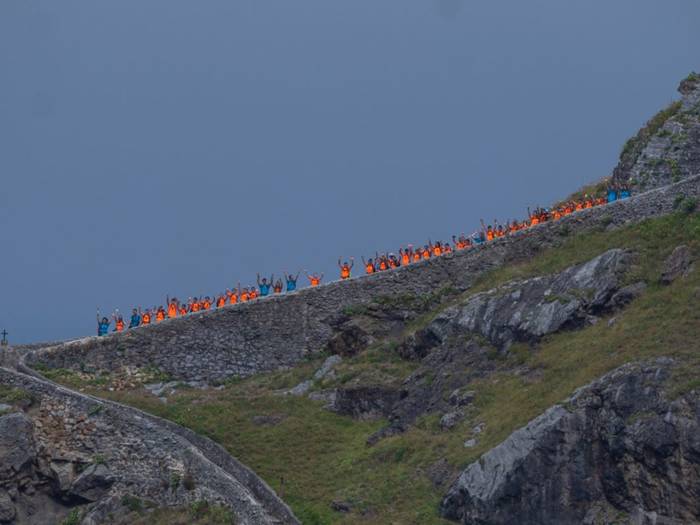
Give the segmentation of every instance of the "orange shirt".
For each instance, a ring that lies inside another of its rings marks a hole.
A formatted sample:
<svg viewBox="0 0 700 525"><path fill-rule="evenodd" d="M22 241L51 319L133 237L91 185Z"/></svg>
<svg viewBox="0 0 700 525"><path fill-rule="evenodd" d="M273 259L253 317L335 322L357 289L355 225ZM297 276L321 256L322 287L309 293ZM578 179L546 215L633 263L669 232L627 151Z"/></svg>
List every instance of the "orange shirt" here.
<svg viewBox="0 0 700 525"><path fill-rule="evenodd" d="M349 266L344 264L341 268L341 279L346 279L350 278L351 274L351 270Z"/></svg>
<svg viewBox="0 0 700 525"><path fill-rule="evenodd" d="M201 306L199 302L193 302L190 307L190 311L192 312L196 312L200 311L201 307Z"/></svg>
<svg viewBox="0 0 700 525"><path fill-rule="evenodd" d="M171 318L175 318L177 315L178 310L177 307L176 303L172 302L168 305L168 317Z"/></svg>
<svg viewBox="0 0 700 525"><path fill-rule="evenodd" d="M245 291L241 293L240 298L241 302L245 302L249 301L250 297L250 294L246 291Z"/></svg>
<svg viewBox="0 0 700 525"><path fill-rule="evenodd" d="M443 246L443 254L448 254L452 252L452 248L448 245L444 245L446 246Z"/></svg>
<svg viewBox="0 0 700 525"><path fill-rule="evenodd" d="M442 253L442 249L441 247L436 245L436 246L433 247L433 255L436 256L440 256Z"/></svg>
<svg viewBox="0 0 700 525"><path fill-rule="evenodd" d="M179 309L179 315L182 316L186 315L188 313L187 308L185 305L181 305Z"/></svg>
<svg viewBox="0 0 700 525"><path fill-rule="evenodd" d="M149 325L151 321L151 315L148 313L144 313L142 316L142 318L141 323L144 325Z"/></svg>
<svg viewBox="0 0 700 525"><path fill-rule="evenodd" d="M211 302L207 300L206 300L202 302L202 308L205 310L207 310L211 308Z"/></svg>
<svg viewBox="0 0 700 525"><path fill-rule="evenodd" d="M386 261L385 260L381 260L379 264L379 269L380 271L384 271L388 269L388 266Z"/></svg>
<svg viewBox="0 0 700 525"><path fill-rule="evenodd" d="M533 226L537 225L540 223L540 219L537 217L532 215L530 223L532 227Z"/></svg>
<svg viewBox="0 0 700 525"><path fill-rule="evenodd" d="M229 295L229 304L231 304L232 305L237 303L238 301L238 295L234 293L233 293Z"/></svg>
<svg viewBox="0 0 700 525"><path fill-rule="evenodd" d="M276 285L274 286L273 287L273 291L275 294L279 294L283 292L282 291L283 289L281 285Z"/></svg>
<svg viewBox="0 0 700 525"><path fill-rule="evenodd" d="M258 297L258 293L255 289L251 290L249 295L250 300L253 300L257 298Z"/></svg>
<svg viewBox="0 0 700 525"><path fill-rule="evenodd" d="M404 266L409 265L411 261L410 259L410 255L406 252L405 251L402 255L402 263Z"/></svg>
<svg viewBox="0 0 700 525"><path fill-rule="evenodd" d="M495 238L495 234L493 230L492 229L488 229L486 233L486 235L487 241L491 241Z"/></svg>
<svg viewBox="0 0 700 525"><path fill-rule="evenodd" d="M124 330L125 324L124 326L124 322L122 319L118 319L116 322L116 330L117 332L121 332Z"/></svg>
<svg viewBox="0 0 700 525"><path fill-rule="evenodd" d="M431 255L430 251L428 249L424 249L422 252L422 255L423 259L430 259Z"/></svg>
<svg viewBox="0 0 700 525"><path fill-rule="evenodd" d="M413 254L413 262L417 262L421 260L421 255L420 251L415 251Z"/></svg>
<svg viewBox="0 0 700 525"><path fill-rule="evenodd" d="M309 276L310 284L313 287L315 287L319 285L321 281L320 278L313 276Z"/></svg>
<svg viewBox="0 0 700 525"><path fill-rule="evenodd" d="M217 300L217 308L219 308L225 306L226 302L226 298L224 296L220 296Z"/></svg>
<svg viewBox="0 0 700 525"><path fill-rule="evenodd" d="M156 322L160 322L164 320L165 320L166 315L164 310L160 309L156 312Z"/></svg>
<svg viewBox="0 0 700 525"><path fill-rule="evenodd" d="M367 263L365 268L366 274L373 274L375 271L373 264Z"/></svg>

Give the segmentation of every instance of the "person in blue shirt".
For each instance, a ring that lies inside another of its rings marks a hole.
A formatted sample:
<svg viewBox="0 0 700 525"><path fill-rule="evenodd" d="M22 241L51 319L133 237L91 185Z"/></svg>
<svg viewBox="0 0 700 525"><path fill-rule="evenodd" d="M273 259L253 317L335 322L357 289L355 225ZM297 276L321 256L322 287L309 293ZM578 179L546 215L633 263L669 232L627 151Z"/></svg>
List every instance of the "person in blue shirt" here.
<svg viewBox="0 0 700 525"><path fill-rule="evenodd" d="M139 326L141 322L141 316L139 312L140 311L135 308L132 310L132 314L130 320L129 328L134 328Z"/></svg>
<svg viewBox="0 0 700 525"><path fill-rule="evenodd" d="M260 292L260 296L264 297L265 296L269 295L272 285L274 282L274 273L271 277L269 281L265 278L260 279L260 274L257 274L257 282Z"/></svg>
<svg viewBox="0 0 700 525"><path fill-rule="evenodd" d="M617 200L617 191L615 187L611 186L609 186L607 192L607 202L609 203L613 202Z"/></svg>
<svg viewBox="0 0 700 525"><path fill-rule="evenodd" d="M631 197L631 192L629 186L625 184L620 187L618 194L618 199L625 199Z"/></svg>
<svg viewBox="0 0 700 525"><path fill-rule="evenodd" d="M104 317L100 318L99 310L97 316L97 330L98 336L105 336L108 334L110 325L111 324L108 318Z"/></svg>
<svg viewBox="0 0 700 525"><path fill-rule="evenodd" d="M284 274L286 282L286 291L289 292L296 290L297 282L300 272L297 273L296 276L289 275L285 272Z"/></svg>

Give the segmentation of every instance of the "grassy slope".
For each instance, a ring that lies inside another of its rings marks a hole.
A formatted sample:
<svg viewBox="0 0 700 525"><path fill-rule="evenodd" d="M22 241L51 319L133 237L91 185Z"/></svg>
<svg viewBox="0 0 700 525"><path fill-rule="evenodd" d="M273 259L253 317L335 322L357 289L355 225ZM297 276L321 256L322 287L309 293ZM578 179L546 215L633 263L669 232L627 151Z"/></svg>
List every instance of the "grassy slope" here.
<svg viewBox="0 0 700 525"><path fill-rule="evenodd" d="M276 373L229 384L221 391L183 391L164 404L142 391L110 392L91 386L90 391L130 404L175 421L215 439L269 482L285 499L304 523L410 523L433 524L446 523L437 516L437 506L445 489L435 489L424 474L426 467L444 457L457 469L465 466L551 405L562 400L578 388L620 364L637 359L663 355L677 357L686 363L673 388L677 392L698 386L700 374L700 270L666 288L657 284L662 261L681 242L690 245L696 255L700 254L700 214L669 216L610 232L599 232L573 237L562 247L550 250L525 264L504 268L481 278L470 294L512 279L554 272L615 247L634 249L639 257L629 277L630 282L645 280L650 288L609 326L608 318L582 331L552 335L535 350L517 346L506 359L522 363L536 372L519 376L497 374L472 386L477 392L475 405L464 422L451 432L439 432L437 415L425 417L407 434L384 440L371 449L364 446L367 436L385 423L381 421L359 422L324 411L316 401L275 396L272 392L309 377L321 358L288 372ZM412 366L399 363L388 347L378 347L342 366L340 381L368 376L399 379L411 372ZM482 421L486 425L476 448L464 449L463 441L472 436L470 429ZM354 502L354 512L340 515L329 507L334 499ZM276 426L257 425L252 418L261 415L280 415L286 417ZM71 377L58 372L56 376L71 384Z"/></svg>

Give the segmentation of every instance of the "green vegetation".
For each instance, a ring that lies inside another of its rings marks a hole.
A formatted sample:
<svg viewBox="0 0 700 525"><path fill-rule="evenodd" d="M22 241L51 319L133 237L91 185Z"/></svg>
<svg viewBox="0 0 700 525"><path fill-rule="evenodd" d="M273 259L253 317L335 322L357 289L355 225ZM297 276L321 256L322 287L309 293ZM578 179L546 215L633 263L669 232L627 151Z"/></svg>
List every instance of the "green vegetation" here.
<svg viewBox="0 0 700 525"><path fill-rule="evenodd" d="M34 401L34 396L29 392L22 389L0 384L0 403L12 405L31 405Z"/></svg>
<svg viewBox="0 0 700 525"><path fill-rule="evenodd" d="M70 513L61 523L61 525L79 525L81 516L79 509L73 509Z"/></svg>
<svg viewBox="0 0 700 525"><path fill-rule="evenodd" d="M153 510L147 512L141 511L138 516L128 522L132 525L235 525L236 522L231 512L227 509L220 506L209 505L208 502L198 501L193 503L187 508L179 508L173 509L161 508Z"/></svg>
<svg viewBox="0 0 700 525"><path fill-rule="evenodd" d="M608 232L597 232L567 237L563 245L545 252L524 263L498 269L479 277L470 291L447 301L406 328L416 330L449 305L512 280L552 273L592 258L613 247L635 251L635 263L626 278L628 282L646 281L648 289L624 311L583 330L553 334L534 348L515 344L507 355L492 356L537 373L516 375L501 371L471 383L467 388L476 392L475 402L464 420L449 432L439 431L439 413L424 416L405 434L385 439L372 447L366 446L366 438L385 425L386 421L356 421L323 410L321 401L275 395L280 388L288 388L311 376L324 356L303 363L294 369L227 383L223 390L185 390L163 403L141 389L113 393L93 385L90 392L128 403L188 427L219 442L271 484L305 524L447 524L437 516L437 507L446 487L434 487L426 474L427 468L445 457L455 473L552 405L564 400L576 389L623 363L660 356L674 357L680 364L668 395L678 395L700 387L700 310L696 307L700 292L700 270L666 287L658 283L663 261L678 244L685 244L700 257L700 215L688 211ZM396 340L379 342L361 354L345 361L337 369L337 378L327 380L323 387L347 383L370 384L400 382L416 368L416 363L403 361L395 354ZM191 508L180 515L152 513L146 523L220 523L215 521L198 521ZM345 514L332 510L331 501L348 503L352 512ZM464 448L465 439L477 438L476 447ZM271 416L272 424L260 424L260 416ZM473 428L483 423L483 430L477 435Z"/></svg>

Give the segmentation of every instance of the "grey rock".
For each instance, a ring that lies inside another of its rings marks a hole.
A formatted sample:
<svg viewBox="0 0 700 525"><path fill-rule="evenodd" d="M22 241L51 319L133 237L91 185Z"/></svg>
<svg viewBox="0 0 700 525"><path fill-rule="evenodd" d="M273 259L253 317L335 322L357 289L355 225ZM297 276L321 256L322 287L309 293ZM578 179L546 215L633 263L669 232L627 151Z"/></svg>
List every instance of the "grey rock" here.
<svg viewBox="0 0 700 525"><path fill-rule="evenodd" d="M474 400L476 395L476 391L462 391L458 388L451 393L449 397L449 403L454 406L458 407L462 407L471 404Z"/></svg>
<svg viewBox="0 0 700 525"><path fill-rule="evenodd" d="M464 416L463 412L459 411L452 411L447 413L442 416L440 422L440 426L442 430L450 430L456 426L463 418Z"/></svg>
<svg viewBox="0 0 700 525"><path fill-rule="evenodd" d="M691 271L693 260L692 253L688 246L682 245L675 248L669 257L665 260L662 271L661 278L661 283L667 285L679 278L685 276Z"/></svg>
<svg viewBox="0 0 700 525"><path fill-rule="evenodd" d="M336 366L342 362L342 357L338 355L332 355L326 359L321 367L315 373L313 377L313 381L319 381L326 377L334 368Z"/></svg>
<svg viewBox="0 0 700 525"><path fill-rule="evenodd" d="M58 483L59 490L66 493L70 488L75 478L75 466L72 462L66 461L50 461L50 468L52 476Z"/></svg>
<svg viewBox="0 0 700 525"><path fill-rule="evenodd" d="M7 523L11 522L15 519L16 515L16 509L14 504L8 493L0 487L0 523Z"/></svg>
<svg viewBox="0 0 700 525"><path fill-rule="evenodd" d="M515 341L536 341L545 335L570 327L578 327L590 323L593 314L611 307L611 298L619 289L622 276L629 266L630 256L622 250L613 249L583 264L575 266L555 275L511 282L497 289L476 295L462 305L450 308L435 318L428 328L441 341L462 333L478 333L490 340L496 346L506 348Z"/></svg>
<svg viewBox="0 0 700 525"><path fill-rule="evenodd" d="M332 355L326 359L322 365L314 374L313 378L302 382L291 389L284 392L283 393L287 395L300 396L304 395L313 387L315 383L331 375L335 366L342 362L342 357L338 355Z"/></svg>
<svg viewBox="0 0 700 525"><path fill-rule="evenodd" d="M467 467L448 491L440 507L443 517L469 523L512 524L598 523L602 512L630 513L635 509L654 510L660 523L693 523L700 520L700 471L691 465L697 465L700 452L700 392L691 392L675 400L666 400L665 393L673 362L664 358L648 363L625 365L575 392L564 404L553 406Z"/></svg>
<svg viewBox="0 0 700 525"><path fill-rule="evenodd" d="M446 458L442 458L427 468L425 473L428 478L435 487L439 488L444 486L452 476L455 471Z"/></svg>
<svg viewBox="0 0 700 525"><path fill-rule="evenodd" d="M358 419L365 420L377 419L388 415L399 398L399 392L393 388L379 385L373 386L364 386L358 386L346 387L337 389L335 403L331 409L339 414L348 415Z"/></svg>
<svg viewBox="0 0 700 525"><path fill-rule="evenodd" d="M10 405L2 403L0 403L0 415L13 410L13 407Z"/></svg>
<svg viewBox="0 0 700 525"><path fill-rule="evenodd" d="M312 380L307 380L297 385L291 389L283 393L294 396L301 396L305 394L313 387L314 381Z"/></svg>
<svg viewBox="0 0 700 525"><path fill-rule="evenodd" d="M478 440L474 438L470 438L464 442L464 447L467 448L473 448L478 445Z"/></svg>
<svg viewBox="0 0 700 525"><path fill-rule="evenodd" d="M17 473L23 470L33 462L36 456L33 434L34 429L31 419L23 413L13 413L0 416L0 473L9 471Z"/></svg>
<svg viewBox="0 0 700 525"><path fill-rule="evenodd" d="M97 465L92 465L80 474L73 482L69 490L70 494L76 495L93 502L99 500L109 489L115 481L115 477L105 465L99 464Z"/></svg>
<svg viewBox="0 0 700 525"><path fill-rule="evenodd" d="M617 291L610 299L610 306L614 309L619 309L626 306L645 292L647 287L646 283L642 282L638 282L624 287Z"/></svg>
<svg viewBox="0 0 700 525"><path fill-rule="evenodd" d="M176 389L180 383L177 381L169 381L171 382L150 384L144 385L144 388L157 397L161 398L167 395L171 395L175 393Z"/></svg>

